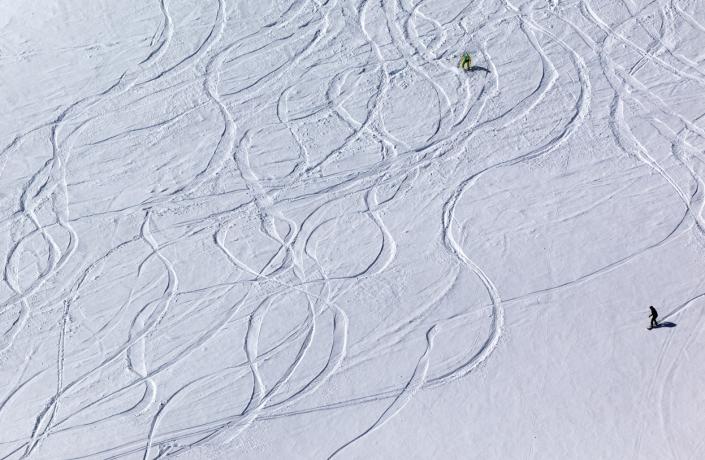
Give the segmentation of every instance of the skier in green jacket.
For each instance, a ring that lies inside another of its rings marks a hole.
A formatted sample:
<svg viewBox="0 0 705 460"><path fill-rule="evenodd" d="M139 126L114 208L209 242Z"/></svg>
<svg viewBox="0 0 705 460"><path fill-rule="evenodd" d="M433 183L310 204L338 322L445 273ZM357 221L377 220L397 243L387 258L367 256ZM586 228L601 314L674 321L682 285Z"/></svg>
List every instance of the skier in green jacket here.
<svg viewBox="0 0 705 460"><path fill-rule="evenodd" d="M460 68L466 71L470 71L472 67L472 61L470 53L466 52L464 52L461 58L460 64Z"/></svg>

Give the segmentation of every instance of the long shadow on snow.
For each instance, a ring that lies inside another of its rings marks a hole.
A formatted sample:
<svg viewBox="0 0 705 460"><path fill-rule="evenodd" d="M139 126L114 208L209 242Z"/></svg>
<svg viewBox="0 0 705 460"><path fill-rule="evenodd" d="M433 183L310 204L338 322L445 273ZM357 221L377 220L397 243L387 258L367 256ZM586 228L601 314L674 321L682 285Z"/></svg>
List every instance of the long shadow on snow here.
<svg viewBox="0 0 705 460"><path fill-rule="evenodd" d="M664 321L666 322L661 322L655 327L652 329L665 328L671 328L677 326L677 324L672 322Z"/></svg>
<svg viewBox="0 0 705 460"><path fill-rule="evenodd" d="M487 73L489 73L491 72L488 68L474 65L469 68L469 71L483 71Z"/></svg>

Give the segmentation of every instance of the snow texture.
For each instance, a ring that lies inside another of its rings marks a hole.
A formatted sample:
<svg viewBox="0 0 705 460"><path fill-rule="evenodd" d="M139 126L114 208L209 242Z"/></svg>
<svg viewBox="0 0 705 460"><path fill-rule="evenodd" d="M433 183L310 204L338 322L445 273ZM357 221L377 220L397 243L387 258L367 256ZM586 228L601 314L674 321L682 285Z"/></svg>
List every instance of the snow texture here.
<svg viewBox="0 0 705 460"><path fill-rule="evenodd" d="M0 2L0 384L0 458L5 459L598 459L705 459L705 232L705 3L699 0L36 0ZM658 309L665 326L647 331L650 304ZM472 53L474 69L465 73L457 65L464 50Z"/></svg>

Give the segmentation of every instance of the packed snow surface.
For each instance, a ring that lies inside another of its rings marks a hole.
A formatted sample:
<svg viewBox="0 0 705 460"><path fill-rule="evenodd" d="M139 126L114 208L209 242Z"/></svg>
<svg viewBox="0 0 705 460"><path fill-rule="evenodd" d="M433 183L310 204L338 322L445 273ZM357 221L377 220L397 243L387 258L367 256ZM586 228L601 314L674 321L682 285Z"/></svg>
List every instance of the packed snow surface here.
<svg viewBox="0 0 705 460"><path fill-rule="evenodd" d="M705 459L705 45L705 2L698 0L59 0L0 1L0 457L4 459L433 459ZM650 304L659 310L662 327L647 331ZM463 51L471 52L473 68L466 73L457 66Z"/></svg>

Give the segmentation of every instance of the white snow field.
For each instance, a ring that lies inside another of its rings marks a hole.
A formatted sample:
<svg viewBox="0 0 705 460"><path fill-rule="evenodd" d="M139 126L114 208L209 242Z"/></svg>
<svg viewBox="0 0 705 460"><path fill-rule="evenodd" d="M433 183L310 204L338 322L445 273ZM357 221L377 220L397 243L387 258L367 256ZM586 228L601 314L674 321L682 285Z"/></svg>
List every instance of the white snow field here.
<svg viewBox="0 0 705 460"><path fill-rule="evenodd" d="M0 13L0 459L677 459L705 460L705 1L695 0L1 0ZM467 73L457 67L462 51L472 52L474 68ZM649 331L649 304L657 308L664 326Z"/></svg>

